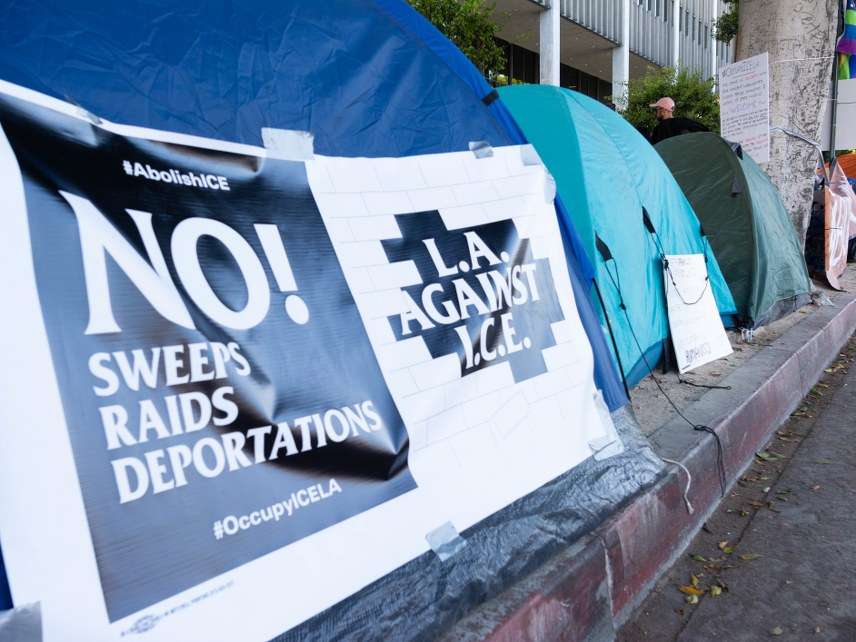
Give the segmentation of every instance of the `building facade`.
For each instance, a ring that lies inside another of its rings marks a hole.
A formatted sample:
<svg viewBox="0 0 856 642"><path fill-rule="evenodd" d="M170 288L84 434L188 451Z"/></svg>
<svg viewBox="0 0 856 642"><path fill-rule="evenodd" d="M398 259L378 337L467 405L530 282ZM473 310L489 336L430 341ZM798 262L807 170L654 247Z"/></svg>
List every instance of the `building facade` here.
<svg viewBox="0 0 856 642"><path fill-rule="evenodd" d="M715 76L718 66L733 61L733 45L725 45L714 38L715 22L725 9L723 0L497 0L495 7L495 18L500 27L499 37L507 53L507 74L510 79L525 82L539 82L569 87L602 100L612 97L620 106L626 93L627 83L654 68L665 67L685 68L699 73L705 78Z"/></svg>

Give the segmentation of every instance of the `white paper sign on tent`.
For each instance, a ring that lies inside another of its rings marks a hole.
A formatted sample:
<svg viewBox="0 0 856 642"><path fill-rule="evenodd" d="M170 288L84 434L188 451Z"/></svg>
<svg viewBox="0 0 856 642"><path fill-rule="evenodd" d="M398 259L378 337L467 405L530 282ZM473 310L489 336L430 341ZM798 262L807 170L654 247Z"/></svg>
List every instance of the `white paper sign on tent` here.
<svg viewBox="0 0 856 642"><path fill-rule="evenodd" d="M723 325L710 287L704 255L700 254L667 255L664 275L669 323L679 371L683 373L730 354L732 350Z"/></svg>

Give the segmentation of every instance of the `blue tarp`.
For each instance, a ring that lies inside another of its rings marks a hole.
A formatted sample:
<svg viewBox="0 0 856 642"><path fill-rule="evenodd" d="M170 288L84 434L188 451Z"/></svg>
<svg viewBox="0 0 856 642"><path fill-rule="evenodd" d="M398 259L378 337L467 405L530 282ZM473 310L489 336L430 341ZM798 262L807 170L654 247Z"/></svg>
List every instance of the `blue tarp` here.
<svg viewBox="0 0 856 642"><path fill-rule="evenodd" d="M395 156L467 150L469 141L483 140L495 145L524 143L524 137L500 102L487 106L480 100L492 90L472 63L434 27L401 0L351 0L333 3L250 0L240 3L191 0L177 4L163 0L131 0L119 3L84 0L45 3L7 0L1 3L3 20L0 24L0 78L77 104L110 121L258 145L262 126L312 131L317 153L342 156ZM593 271L573 230L564 224L578 308L595 353L595 378L612 410L627 402L585 293Z"/></svg>

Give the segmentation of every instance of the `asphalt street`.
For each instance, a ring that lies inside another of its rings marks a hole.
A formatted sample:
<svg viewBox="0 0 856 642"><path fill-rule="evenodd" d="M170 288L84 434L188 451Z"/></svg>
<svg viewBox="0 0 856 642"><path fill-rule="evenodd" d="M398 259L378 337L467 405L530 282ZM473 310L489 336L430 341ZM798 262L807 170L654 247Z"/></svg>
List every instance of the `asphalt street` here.
<svg viewBox="0 0 856 642"><path fill-rule="evenodd" d="M697 535L687 551L662 580L617 637L620 642L672 641L683 642L742 642L772 640L856 642L856 366L856 339L852 339L792 417L779 429Z"/></svg>

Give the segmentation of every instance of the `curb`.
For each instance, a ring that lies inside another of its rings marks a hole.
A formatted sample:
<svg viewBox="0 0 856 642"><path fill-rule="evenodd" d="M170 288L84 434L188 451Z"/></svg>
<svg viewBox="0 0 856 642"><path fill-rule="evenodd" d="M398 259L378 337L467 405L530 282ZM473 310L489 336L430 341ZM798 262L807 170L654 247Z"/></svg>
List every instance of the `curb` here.
<svg viewBox="0 0 856 642"><path fill-rule="evenodd" d="M618 628L629 619L663 573L668 570L721 500L718 472L715 465L716 445L710 436L692 430L677 417L656 430L649 438L657 455L683 463L693 476L690 497L695 512L689 515L681 498L686 476L673 465L655 485L640 494L594 530L524 580L482 606L458 623L443 639L507 642L523 640L583 642L613 639ZM793 326L767 348L757 353L723 381L731 390L711 389L683 412L693 421L713 427L722 442L728 487L737 480L776 428L795 410L856 329L856 294L836 295L834 307L822 307Z"/></svg>

